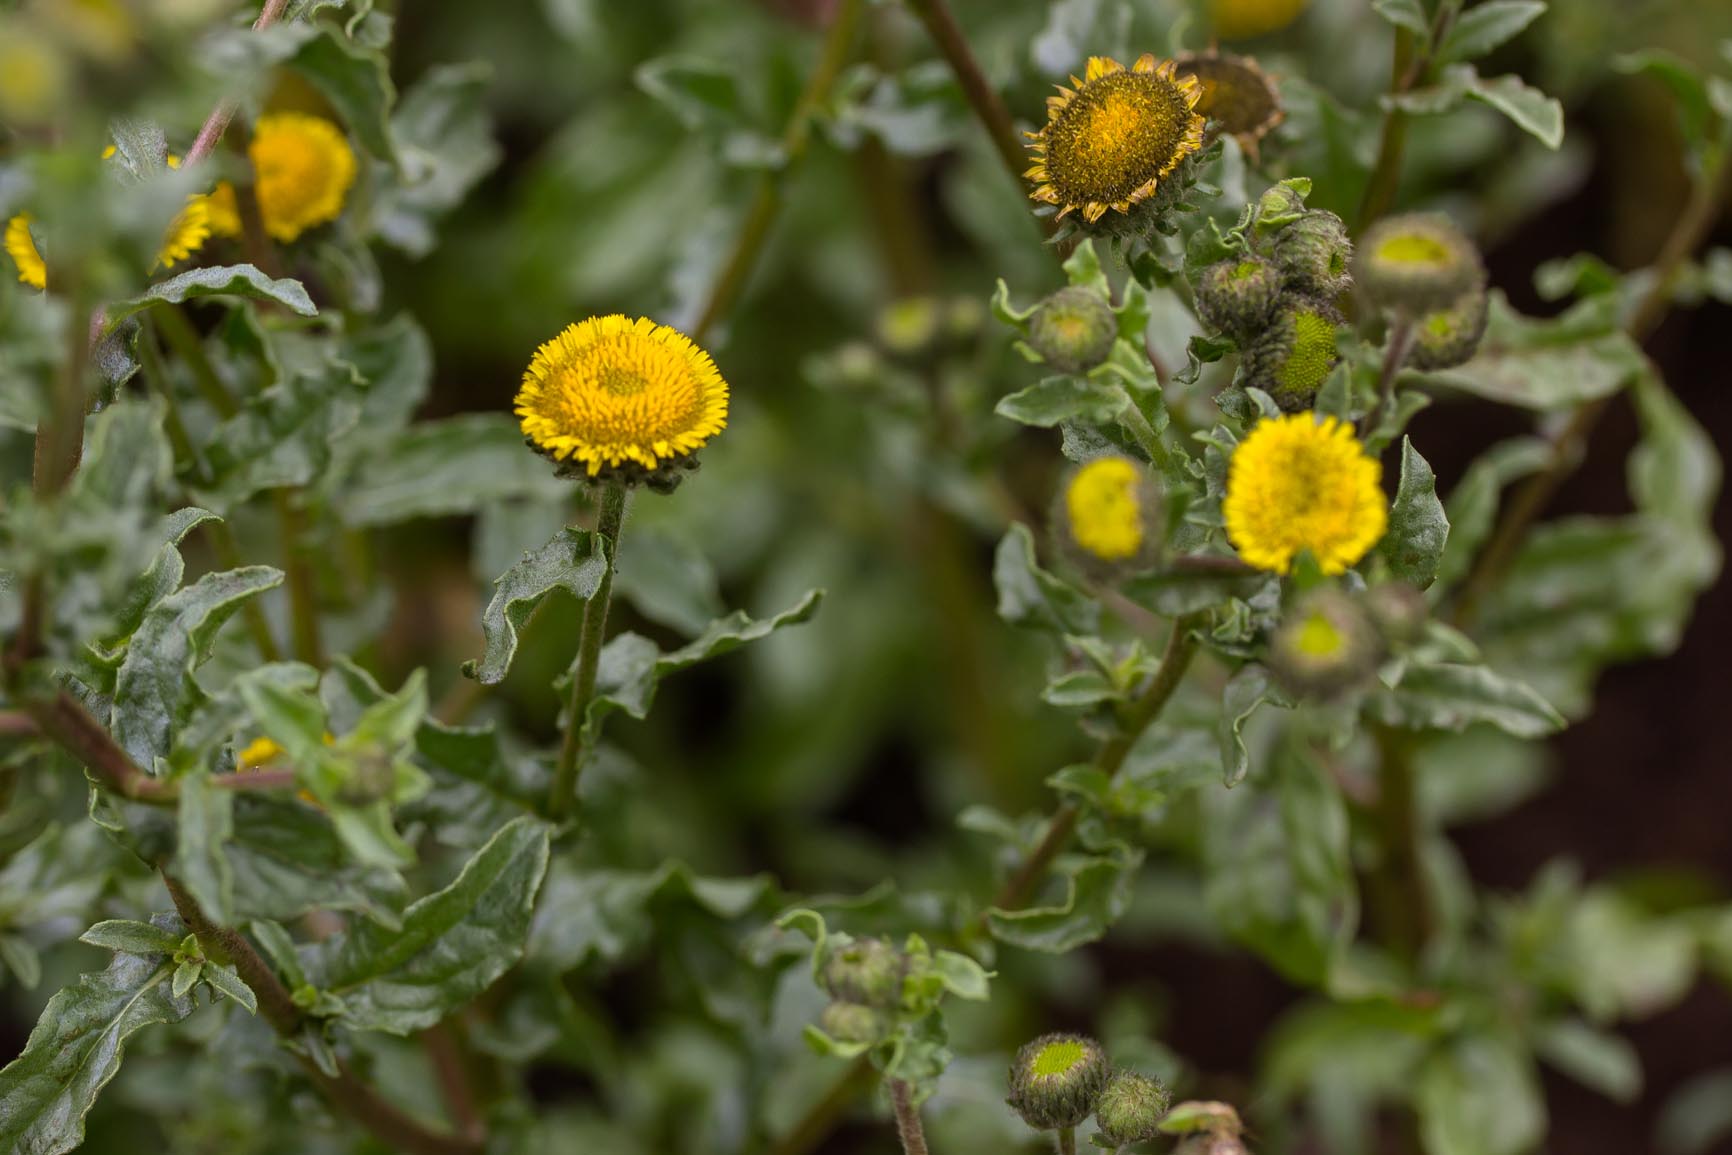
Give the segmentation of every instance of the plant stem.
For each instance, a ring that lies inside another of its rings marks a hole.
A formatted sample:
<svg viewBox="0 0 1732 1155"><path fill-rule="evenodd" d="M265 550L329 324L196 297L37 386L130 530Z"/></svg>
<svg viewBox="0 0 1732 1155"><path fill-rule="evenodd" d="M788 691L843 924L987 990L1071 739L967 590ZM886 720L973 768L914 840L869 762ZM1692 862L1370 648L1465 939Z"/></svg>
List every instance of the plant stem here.
<svg viewBox="0 0 1732 1155"><path fill-rule="evenodd" d="M603 491L596 533L603 539L607 566L595 592L585 604L576 666L567 707L566 727L548 805L549 817L559 822L575 810L578 779L585 755L587 710L594 691L611 598L611 590L628 493L619 482L610 482Z"/></svg>
<svg viewBox="0 0 1732 1155"><path fill-rule="evenodd" d="M1408 127L1408 113L1393 107L1385 110L1376 159L1358 212L1357 231L1362 231L1392 208L1399 185ZM1409 79L1417 50L1417 38L1411 30L1398 27L1395 32L1392 66L1391 93L1398 96L1412 87Z"/></svg>
<svg viewBox="0 0 1732 1155"><path fill-rule="evenodd" d="M1125 404L1118 417L1119 421L1131 434L1159 471L1166 472L1171 468L1172 454L1141 410L1128 390L1121 386L1120 391L1125 399Z"/></svg>
<svg viewBox="0 0 1732 1155"><path fill-rule="evenodd" d="M1207 613L1183 615L1174 621L1162 661L1144 692L1122 711L1118 733L1101 746L1092 764L1110 779L1116 775L1139 737L1158 717L1179 686L1198 648L1192 631L1203 623ZM1042 840L1015 875L1005 884L989 909L1014 910L1024 905L1040 884L1053 860L1067 847L1081 816L1077 806L1066 802L1055 813Z"/></svg>
<svg viewBox="0 0 1732 1155"><path fill-rule="evenodd" d="M1410 736L1390 728L1377 725L1372 731L1380 753L1380 782L1374 814L1382 854L1376 876L1381 888L1380 917L1383 941L1410 963L1418 960L1433 932L1433 915L1420 852L1422 834Z"/></svg>
<svg viewBox="0 0 1732 1155"><path fill-rule="evenodd" d="M1513 562L1531 524L1540 516L1584 455L1588 439L1617 394L1612 394L1581 405L1555 440L1551 460L1545 469L1529 478L1514 492L1487 544L1474 561L1457 597L1452 618L1457 627L1471 624L1487 594ZM1625 330L1635 341L1646 344L1669 312L1676 282L1685 264L1706 239L1732 197L1732 156L1723 156L1711 170L1703 174L1653 265L1653 282L1626 322Z"/></svg>
<svg viewBox="0 0 1732 1155"><path fill-rule="evenodd" d="M765 173L759 181L739 236L689 337L702 345L717 322L731 309L756 265L782 203L782 184L804 155L810 142L814 114L829 96L830 90L846 65L865 6L865 0L843 0L832 23L817 64L793 110L781 140L783 164Z"/></svg>
<svg viewBox="0 0 1732 1155"><path fill-rule="evenodd" d="M183 309L174 304L165 303L154 306L150 313L171 349L185 361L200 393L216 413L225 420L233 417L240 411L240 406L216 370L197 331Z"/></svg>
<svg viewBox="0 0 1732 1155"><path fill-rule="evenodd" d="M293 649L298 660L318 668L325 664L320 630L316 575L311 564L307 544L310 522L306 511L298 500L304 491L297 488L272 490L272 496L281 528L285 581L290 606Z"/></svg>
<svg viewBox="0 0 1732 1155"><path fill-rule="evenodd" d="M912 1091L907 1081L892 1078L888 1084L899 1136L905 1155L928 1155L928 1149L918 1108L913 1101Z"/></svg>
<svg viewBox="0 0 1732 1155"><path fill-rule="evenodd" d="M1060 1128L1057 1134L1057 1144L1059 1155L1076 1155L1075 1128Z"/></svg>
<svg viewBox="0 0 1732 1155"><path fill-rule="evenodd" d="M282 655L263 606L256 597L243 601L241 613L250 634L263 662L276 662L281 660ZM220 565L225 569L232 570L240 567L243 563L236 539L226 520L203 522L203 528Z"/></svg>
<svg viewBox="0 0 1732 1155"><path fill-rule="evenodd" d="M479 1138L484 1134L483 1120L477 1109L476 1101L463 1051L458 1038L448 1022L441 1022L421 1032L421 1041L435 1072L450 1119L459 1134Z"/></svg>
<svg viewBox="0 0 1732 1155"><path fill-rule="evenodd" d="M188 169L211 154L225 132L236 110L236 102L226 99L219 102L207 119L184 158L184 164ZM288 0L267 0L253 26L255 31L262 30L277 22L282 16L288 5Z"/></svg>
<svg viewBox="0 0 1732 1155"><path fill-rule="evenodd" d="M1415 340L1416 328L1414 320L1404 314L1396 320L1388 335L1378 388L1378 401L1361 423L1359 435L1362 440L1369 434L1377 429L1394 408L1396 382Z"/></svg>
<svg viewBox="0 0 1732 1155"><path fill-rule="evenodd" d="M304 1054L299 1057L304 1070L332 1103L391 1149L418 1155L478 1155L486 1146L481 1137L444 1135L430 1130L386 1100L341 1063L335 1078L322 1071ZM164 871L160 873L178 913L208 957L231 964L256 997L260 1013L278 1034L290 1038L301 1031L301 1014L281 980L241 933L213 922L171 875Z"/></svg>

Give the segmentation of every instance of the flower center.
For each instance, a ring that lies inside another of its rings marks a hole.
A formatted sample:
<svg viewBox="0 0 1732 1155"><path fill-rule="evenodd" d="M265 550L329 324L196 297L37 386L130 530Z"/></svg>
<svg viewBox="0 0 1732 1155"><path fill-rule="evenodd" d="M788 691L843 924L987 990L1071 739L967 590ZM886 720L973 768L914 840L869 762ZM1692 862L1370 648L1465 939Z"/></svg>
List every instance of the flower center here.
<svg viewBox="0 0 1732 1155"><path fill-rule="evenodd" d="M1334 657L1342 650L1345 640L1343 634L1327 616L1319 613L1310 615L1303 621L1295 639L1295 645L1298 652L1307 657L1322 659Z"/></svg>
<svg viewBox="0 0 1732 1155"><path fill-rule="evenodd" d="M1069 1039L1048 1044L1035 1056L1031 1072L1037 1076L1050 1077L1062 1075L1068 1072L1086 1057L1086 1049L1083 1044Z"/></svg>
<svg viewBox="0 0 1732 1155"><path fill-rule="evenodd" d="M1450 253L1447 247L1435 238L1413 234L1400 234L1391 237L1377 248L1379 259L1394 263L1439 266L1449 263Z"/></svg>
<svg viewBox="0 0 1732 1155"><path fill-rule="evenodd" d="M1293 351L1277 371L1277 378L1283 388L1295 392L1309 392L1321 386L1334 366L1337 350L1336 327L1328 318L1312 312L1301 312L1294 320L1295 331Z"/></svg>
<svg viewBox="0 0 1732 1155"><path fill-rule="evenodd" d="M1121 203L1142 186L1170 171L1185 153L1186 133L1194 114L1184 92L1173 81L1148 73L1116 72L1085 83L1048 130L1047 167L1052 184L1066 202Z"/></svg>

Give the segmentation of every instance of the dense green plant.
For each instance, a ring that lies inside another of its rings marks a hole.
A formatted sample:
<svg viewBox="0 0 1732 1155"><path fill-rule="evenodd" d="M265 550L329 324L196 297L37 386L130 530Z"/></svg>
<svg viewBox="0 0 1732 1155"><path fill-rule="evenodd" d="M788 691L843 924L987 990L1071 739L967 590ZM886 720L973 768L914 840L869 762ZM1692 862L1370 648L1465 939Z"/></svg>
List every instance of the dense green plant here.
<svg viewBox="0 0 1732 1155"><path fill-rule="evenodd" d="M1546 264L1538 285L1562 315L1524 317L1490 281L1475 240L1539 207L1567 144L1563 103L1490 63L1525 35L1546 74L1574 92L1595 76L1535 0L1346 0L1303 2L1068 0L951 6L943 0L750 3L452 5L447 40L500 38L522 69L438 63L395 85L393 5L361 0L0 0L0 635L0 976L36 1029L0 1073L0 1147L33 1155L147 1143L170 1150L820 1152L849 1118L893 1120L853 1140L861 1150L1176 1149L1518 1155L1545 1142L1540 1063L1620 1099L1642 1079L1617 1023L1675 1002L1704 967L1732 973L1732 907L1587 881L1559 862L1514 896L1476 888L1447 829L1540 787L1545 738L1585 715L1608 664L1671 651L1718 566L1718 455L1641 347L1674 305L1732 297L1732 256L1702 249L1732 186L1732 39L1699 67L1656 49L1617 62L1661 82L1678 108L1692 194L1654 265L1627 275L1588 255ZM1096 1000L1097 945L1163 935L1251 953L1305 995L1267 1038L1258 1087L1220 1089L1159 1041L1159 1019L1134 991ZM1627 397L1640 421L1622 517L1539 520L1602 414ZM1526 412L1539 432L1493 445L1444 496L1409 424L1442 399ZM461 214L499 160L487 99L529 101L544 81L581 106L511 194ZM467 398L460 416L423 416L440 361L503 346L529 374ZM900 828L935 810L944 836L896 847L822 821L856 785ZM928 782L849 782L885 730L930 745ZM1488 163L1514 175L1471 217L1420 211ZM908 167L937 156L949 239L931 237ZM1708 1072L1682 1127L1732 1126ZM1269 69L1213 45L1247 35ZM727 613L723 587L771 610Z"/></svg>

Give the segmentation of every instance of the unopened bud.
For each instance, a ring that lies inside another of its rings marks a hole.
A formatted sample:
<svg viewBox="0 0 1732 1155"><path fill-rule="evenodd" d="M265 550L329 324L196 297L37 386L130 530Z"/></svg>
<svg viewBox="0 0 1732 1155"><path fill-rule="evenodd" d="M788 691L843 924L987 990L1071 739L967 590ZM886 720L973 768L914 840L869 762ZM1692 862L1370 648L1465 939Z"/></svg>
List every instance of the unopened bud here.
<svg viewBox="0 0 1732 1155"><path fill-rule="evenodd" d="M1488 293L1482 284L1477 284L1449 307L1423 315L1415 324L1412 348L1408 360L1413 368L1423 371L1436 371L1458 367L1473 359L1483 341L1489 318Z"/></svg>
<svg viewBox="0 0 1732 1155"><path fill-rule="evenodd" d="M1129 1071L1120 1071L1111 1076L1098 1102L1095 1115L1098 1132L1097 1145L1114 1148L1153 1139L1159 1134L1159 1125L1170 1104L1170 1094L1160 1081Z"/></svg>
<svg viewBox="0 0 1732 1155"><path fill-rule="evenodd" d="M1484 265L1476 246L1452 220L1439 214L1410 214L1381 220L1365 234L1353 267L1359 286L1369 299L1385 310L1419 316L1450 307L1485 280Z"/></svg>
<svg viewBox="0 0 1732 1155"><path fill-rule="evenodd" d="M1254 254L1218 262L1203 271L1196 286L1196 302L1199 314L1205 322L1243 342L1261 331L1268 323L1280 298L1282 283L1281 273L1274 264Z"/></svg>
<svg viewBox="0 0 1732 1155"><path fill-rule="evenodd" d="M1047 363L1064 372L1081 374L1102 364L1110 355L1118 334L1118 319L1107 300L1099 292L1080 286L1072 286L1052 294L1037 307L1028 325L1029 343Z"/></svg>
<svg viewBox="0 0 1732 1155"><path fill-rule="evenodd" d="M1296 697L1323 700L1335 698L1371 678L1383 653L1381 641L1367 613L1354 598L1338 590L1323 587L1302 596L1284 616L1272 639L1268 661L1279 682Z"/></svg>
<svg viewBox="0 0 1732 1155"><path fill-rule="evenodd" d="M845 1000L836 1000L827 1006L820 1017L819 1028L836 1041L847 1043L874 1043L888 1035L892 1022L890 1015L881 1009Z"/></svg>
<svg viewBox="0 0 1732 1155"><path fill-rule="evenodd" d="M1110 1064L1100 1044L1089 1037L1070 1034L1049 1034L1031 1041L1018 1051L1009 1074L1011 1094L1007 1101L1029 1126L1039 1131L1079 1126L1094 1110L1110 1076Z"/></svg>
<svg viewBox="0 0 1732 1155"><path fill-rule="evenodd" d="M1277 310L1275 317L1246 350L1242 361L1243 383L1266 391L1285 412L1299 412L1311 407L1320 389L1340 360L1336 333L1343 319L1333 305L1321 300L1301 297L1287 299Z"/></svg>
<svg viewBox="0 0 1732 1155"><path fill-rule="evenodd" d="M1353 286L1353 246L1345 225L1335 213L1319 210L1310 212L1283 228L1274 244L1274 256L1283 273L1286 285L1294 291L1325 300L1332 300Z"/></svg>
<svg viewBox="0 0 1732 1155"><path fill-rule="evenodd" d="M893 1008L900 1003L906 963L905 957L884 939L863 937L832 948L823 965L822 980L825 988L835 999L879 1008Z"/></svg>

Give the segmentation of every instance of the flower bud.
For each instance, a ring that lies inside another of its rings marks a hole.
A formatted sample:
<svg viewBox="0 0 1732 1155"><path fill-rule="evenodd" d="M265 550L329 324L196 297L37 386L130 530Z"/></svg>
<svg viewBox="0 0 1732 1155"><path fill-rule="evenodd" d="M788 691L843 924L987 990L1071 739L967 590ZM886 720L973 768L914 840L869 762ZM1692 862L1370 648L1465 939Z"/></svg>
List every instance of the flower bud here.
<svg viewBox="0 0 1732 1155"><path fill-rule="evenodd" d="M1029 343L1046 362L1063 372L1081 373L1097 367L1110 355L1118 334L1118 319L1107 300L1099 292L1080 286L1071 286L1052 294L1037 307L1028 325Z"/></svg>
<svg viewBox="0 0 1732 1155"><path fill-rule="evenodd" d="M862 938L832 948L823 964L822 981L825 988L835 999L880 1008L894 1008L900 1003L906 964L905 957L887 941L877 938Z"/></svg>
<svg viewBox="0 0 1732 1155"><path fill-rule="evenodd" d="M1340 313L1328 302L1300 297L1290 298L1277 309L1274 319L1245 351L1242 361L1243 384L1265 390L1285 412L1297 412L1310 408L1318 392L1340 359L1337 344L1337 327L1343 322Z"/></svg>
<svg viewBox="0 0 1732 1155"><path fill-rule="evenodd" d="M1397 645L1412 644L1420 639L1429 616L1429 608L1423 594L1416 587L1404 582L1391 582L1371 588L1365 595L1365 607L1373 622L1386 642Z"/></svg>
<svg viewBox="0 0 1732 1155"><path fill-rule="evenodd" d="M1297 292L1330 301L1353 286L1353 245L1342 220L1334 213L1318 210L1309 212L1280 231L1274 246L1274 256L1282 271L1287 287Z"/></svg>
<svg viewBox="0 0 1732 1155"><path fill-rule="evenodd" d="M1170 1094L1160 1081L1129 1071L1121 1071L1112 1075L1098 1101L1095 1115L1098 1132L1097 1145L1115 1148L1156 1138L1159 1133L1159 1124L1170 1104Z"/></svg>
<svg viewBox="0 0 1732 1155"><path fill-rule="evenodd" d="M1411 214L1384 219L1372 227L1364 237L1354 264L1354 274L1365 295L1382 309L1417 316L1448 308L1485 281L1485 271L1478 249L1453 221L1439 214Z"/></svg>
<svg viewBox="0 0 1732 1155"><path fill-rule="evenodd" d="M1242 341L1261 331L1268 322L1280 298L1282 277L1276 266L1261 257L1247 255L1222 261L1203 270L1196 286L1196 302L1199 314L1206 323Z"/></svg>
<svg viewBox="0 0 1732 1155"><path fill-rule="evenodd" d="M879 313L876 325L878 339L885 350L894 356L914 359L929 349L939 336L942 319L939 303L930 297L910 297L893 302Z"/></svg>
<svg viewBox="0 0 1732 1155"><path fill-rule="evenodd" d="M1268 662L1280 683L1296 697L1323 700L1336 698L1364 682L1374 673L1383 653L1382 641L1365 610L1349 595L1331 588L1319 588L1303 596L1286 612L1270 643Z"/></svg>
<svg viewBox="0 0 1732 1155"><path fill-rule="evenodd" d="M1422 316L1415 325L1413 342L1408 361L1413 368L1423 371L1438 371L1463 365L1475 356L1484 338L1489 318L1488 295L1482 283L1474 287L1448 307Z"/></svg>
<svg viewBox="0 0 1732 1155"><path fill-rule="evenodd" d="M1146 468L1126 456L1111 455L1097 458L1075 469L1062 489L1058 521L1063 552L1082 569L1102 578L1113 578L1128 570L1143 569L1155 564L1164 536L1165 508L1160 492Z"/></svg>
<svg viewBox="0 0 1732 1155"><path fill-rule="evenodd" d="M1007 1101L1029 1126L1039 1131L1079 1126L1093 1112L1110 1076L1110 1064L1100 1044L1089 1037L1071 1034L1047 1034L1032 1041L1018 1051L1009 1074L1011 1094Z"/></svg>
<svg viewBox="0 0 1732 1155"><path fill-rule="evenodd" d="M1288 183L1281 182L1266 190L1259 199L1255 216L1257 233L1264 236L1279 232L1308 213L1304 197Z"/></svg>
<svg viewBox="0 0 1732 1155"><path fill-rule="evenodd" d="M827 1005L820 1018L819 1027L823 1032L839 1042L850 1043L875 1043L887 1035L892 1024L891 1016L883 1010L853 1002L839 999Z"/></svg>

